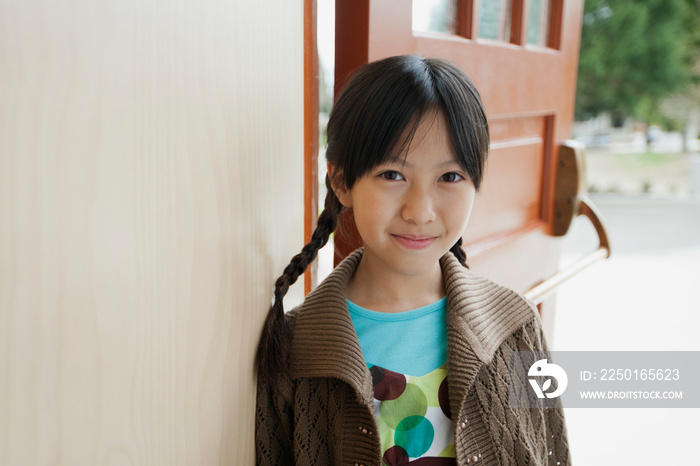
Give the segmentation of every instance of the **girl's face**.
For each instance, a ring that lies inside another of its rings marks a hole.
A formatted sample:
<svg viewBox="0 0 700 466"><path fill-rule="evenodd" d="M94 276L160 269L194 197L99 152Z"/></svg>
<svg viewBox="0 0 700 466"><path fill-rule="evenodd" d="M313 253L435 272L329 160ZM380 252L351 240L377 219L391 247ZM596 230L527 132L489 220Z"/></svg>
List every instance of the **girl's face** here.
<svg viewBox="0 0 700 466"><path fill-rule="evenodd" d="M352 207L355 221L365 247L363 261L382 272L407 276L416 276L435 272L435 267L439 267L439 260L456 242L464 232L472 209L476 191L473 183L468 175L459 165L451 147L446 124L442 114L427 114L419 125L406 157L374 168L356 182L351 190L335 189L340 200L346 207Z"/></svg>

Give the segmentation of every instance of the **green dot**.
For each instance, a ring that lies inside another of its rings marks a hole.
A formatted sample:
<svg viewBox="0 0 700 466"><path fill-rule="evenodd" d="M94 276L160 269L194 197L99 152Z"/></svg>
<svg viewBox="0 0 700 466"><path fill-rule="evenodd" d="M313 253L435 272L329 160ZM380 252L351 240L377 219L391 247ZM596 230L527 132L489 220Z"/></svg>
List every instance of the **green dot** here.
<svg viewBox="0 0 700 466"><path fill-rule="evenodd" d="M442 451L438 454L438 457L452 458L456 458L455 446L452 444L447 447Z"/></svg>
<svg viewBox="0 0 700 466"><path fill-rule="evenodd" d="M397 429L400 423L406 418L417 416L421 417L425 415L427 411L427 399L425 394L417 385L408 383L402 395L393 400L386 400L381 402L379 409L380 416L391 428Z"/></svg>
<svg viewBox="0 0 700 466"><path fill-rule="evenodd" d="M424 417L420 416L412 416L402 420L396 430L394 438L395 444L405 449L409 456L413 458L419 457L428 451L433 442L434 434L434 429L430 421Z"/></svg>
<svg viewBox="0 0 700 466"><path fill-rule="evenodd" d="M383 417L380 416L376 418L377 423L377 427L382 447L385 450L389 448L394 445L394 429L387 425Z"/></svg>
<svg viewBox="0 0 700 466"><path fill-rule="evenodd" d="M433 407L440 407L438 395L440 385L447 375L446 365L444 365L421 377L409 377L409 382L418 386L424 393L428 394L428 406Z"/></svg>

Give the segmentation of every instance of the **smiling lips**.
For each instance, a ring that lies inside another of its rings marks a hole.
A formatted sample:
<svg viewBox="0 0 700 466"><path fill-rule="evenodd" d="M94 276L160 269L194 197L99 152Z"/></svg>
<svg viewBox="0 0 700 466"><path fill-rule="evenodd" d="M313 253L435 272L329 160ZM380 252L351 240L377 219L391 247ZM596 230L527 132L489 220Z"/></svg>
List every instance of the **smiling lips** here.
<svg viewBox="0 0 700 466"><path fill-rule="evenodd" d="M435 241L436 237L431 236L409 235L402 235L394 234L393 237L402 245L407 248L412 249L423 249L431 245Z"/></svg>

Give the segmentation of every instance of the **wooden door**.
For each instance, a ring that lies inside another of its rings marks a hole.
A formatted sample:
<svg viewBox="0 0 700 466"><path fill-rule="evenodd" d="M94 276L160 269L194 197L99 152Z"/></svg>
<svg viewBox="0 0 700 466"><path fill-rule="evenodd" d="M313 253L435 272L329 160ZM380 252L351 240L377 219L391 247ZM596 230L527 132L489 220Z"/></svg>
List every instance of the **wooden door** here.
<svg viewBox="0 0 700 466"><path fill-rule="evenodd" d="M365 63L389 56L410 53L451 60L467 72L480 92L489 118L491 144L485 179L464 237L470 268L521 292L554 273L559 267L560 240L551 236L553 185L558 145L570 136L572 122L583 0L541 0L537 6L530 3L538 0L455 0L448 22L454 24L453 33L419 33L412 30L412 0L336 0L336 93L340 90L353 70ZM342 257L360 244L357 237L336 240L337 257ZM547 13L536 19L543 27L528 29L528 13L537 10ZM501 13L495 25L487 22L487 15L479 13L481 8L498 9ZM552 316L553 300L543 302L541 311L545 320ZM529 45L527 40L539 37L539 45ZM479 26L491 28L479 32Z"/></svg>
<svg viewBox="0 0 700 466"><path fill-rule="evenodd" d="M182 1L7 0L0 2L0 465L104 466L109 465L254 465L255 396L253 358L275 280L303 241L303 1ZM303 288L292 292L300 301Z"/></svg>

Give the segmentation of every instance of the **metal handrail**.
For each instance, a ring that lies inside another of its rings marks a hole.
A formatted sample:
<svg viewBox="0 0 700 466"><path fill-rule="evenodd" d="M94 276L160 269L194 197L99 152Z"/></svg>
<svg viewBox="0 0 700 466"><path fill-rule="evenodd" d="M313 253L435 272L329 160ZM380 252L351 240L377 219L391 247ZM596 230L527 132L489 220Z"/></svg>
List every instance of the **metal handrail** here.
<svg viewBox="0 0 700 466"><path fill-rule="evenodd" d="M591 221L597 233L599 241L599 245L597 249L587 254L570 265L565 269L557 273L534 286L523 295L532 301L536 304L540 304L562 284L591 265L601 260L609 258L611 253L607 232L601 220L602 216L591 200L584 196L579 197L579 210L578 215L584 215Z"/></svg>

